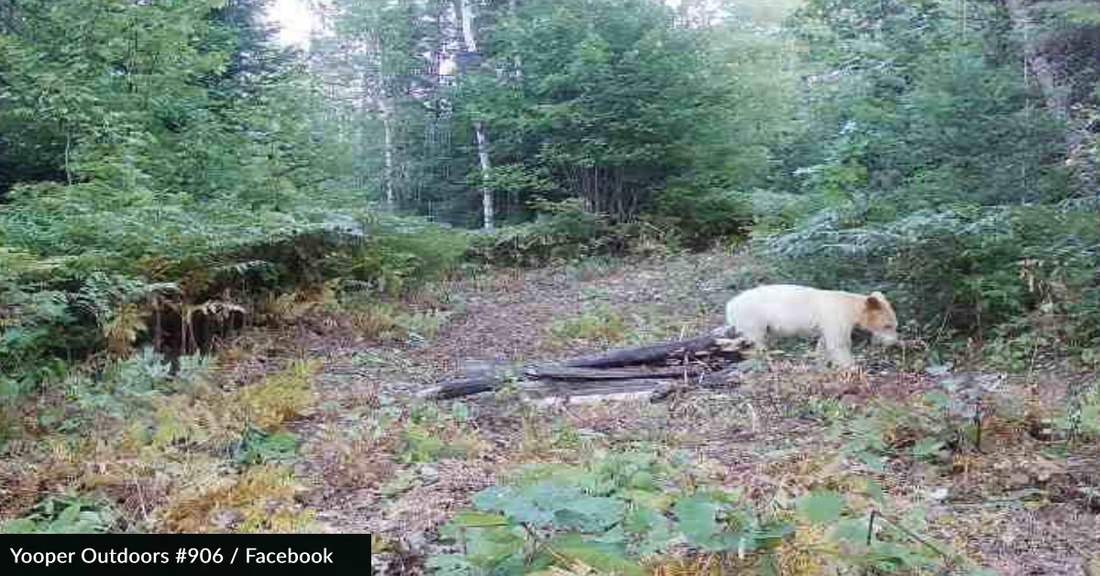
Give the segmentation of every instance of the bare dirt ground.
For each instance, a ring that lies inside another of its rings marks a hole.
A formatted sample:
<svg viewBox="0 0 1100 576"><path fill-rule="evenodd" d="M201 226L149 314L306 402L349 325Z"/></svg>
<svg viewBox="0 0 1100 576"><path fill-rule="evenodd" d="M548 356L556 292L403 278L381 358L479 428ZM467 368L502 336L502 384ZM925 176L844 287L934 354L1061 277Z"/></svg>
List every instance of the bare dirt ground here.
<svg viewBox="0 0 1100 576"><path fill-rule="evenodd" d="M315 387L322 397L314 414L295 425L303 446L295 473L305 489L300 499L327 531L376 533L383 549L378 568L389 574L421 574L424 557L438 549L435 529L468 503L471 495L522 463L581 461L595 450L643 443L656 449L688 453L693 472L700 480L770 498L836 482L851 472L876 478L899 515L924 510L925 531L980 564L1007 575L1080 575L1087 562L1100 556L1100 458L1095 444L1056 444L1043 439L1040 416L1074 386L1096 376L1064 373L1033 377L995 375L997 398L1005 398L1005 417L991 418L980 451L959 449L932 459L892 458L881 472L838 457L845 444L844 436L830 433L881 401L905 407L944 378L896 370L897 360L874 350L864 363L875 368L862 382L842 382L795 352L746 377L743 385L728 390L687 392L658 405L643 401L533 408L514 397L490 393L455 403L418 400L413 394L471 361L518 361L550 358L641 342L656 342L700 333L721 323L722 304L733 292L728 285L752 285L757 277L753 263L722 253L632 261L612 261L518 273L500 273L436 286L408 304L414 310L447 311L443 325L381 345L341 329L299 329L288 342L284 333L253 339L254 358L304 354L324 360ZM890 437L902 453L916 439Z"/></svg>

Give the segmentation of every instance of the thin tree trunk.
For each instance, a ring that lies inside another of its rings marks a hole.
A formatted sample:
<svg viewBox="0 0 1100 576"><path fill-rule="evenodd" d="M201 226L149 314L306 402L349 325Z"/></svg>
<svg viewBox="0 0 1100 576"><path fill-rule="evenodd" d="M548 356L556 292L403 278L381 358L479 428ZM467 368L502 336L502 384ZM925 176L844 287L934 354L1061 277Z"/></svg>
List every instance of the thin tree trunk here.
<svg viewBox="0 0 1100 576"><path fill-rule="evenodd" d="M522 85L523 76L522 65L522 58L518 50L513 56L514 77L519 84ZM509 13L512 19L517 19L517 0L509 0Z"/></svg>
<svg viewBox="0 0 1100 576"><path fill-rule="evenodd" d="M384 138L384 188L387 207L391 210L395 207L394 180L394 162L393 143L392 110L390 105L384 95L380 95L378 99L378 105L383 126Z"/></svg>
<svg viewBox="0 0 1100 576"><path fill-rule="evenodd" d="M1072 107L1071 87L1060 82L1061 68L1044 49L1039 40L1029 8L1035 3L1030 0L1005 0L1014 29L1021 38L1025 61L1025 74L1034 80L1042 92L1046 107L1053 116L1065 124L1065 141L1068 162L1074 167L1074 173L1083 194L1095 193L1097 180L1097 164L1090 147L1091 135L1078 119L1074 118Z"/></svg>
<svg viewBox="0 0 1100 576"><path fill-rule="evenodd" d="M475 120L473 124L475 131L482 182L481 186L483 215L483 229L488 230L493 230L495 221L493 194L489 186L491 163L489 152L489 141L487 132L482 122ZM456 0L459 18L460 18L463 32L463 50L474 54L478 51L473 22L473 12L469 0Z"/></svg>

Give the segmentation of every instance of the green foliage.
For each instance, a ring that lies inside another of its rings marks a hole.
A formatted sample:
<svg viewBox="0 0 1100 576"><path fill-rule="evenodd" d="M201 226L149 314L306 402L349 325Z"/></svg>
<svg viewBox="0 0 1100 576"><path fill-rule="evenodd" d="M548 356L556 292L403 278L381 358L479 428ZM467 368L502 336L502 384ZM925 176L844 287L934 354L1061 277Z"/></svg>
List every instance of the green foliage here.
<svg viewBox="0 0 1100 576"><path fill-rule="evenodd" d="M566 2L524 4L501 18L501 25L490 30L490 45L501 48L491 55L491 64L510 70L518 60L522 62L523 92L516 93L516 85L473 76L460 87L457 109L464 119L489 119L488 130L503 136L494 142L494 154L503 155L505 164L524 164L528 173L546 173L564 192L584 199L591 208L618 220L631 219L650 193L672 177L685 173L690 165L691 133L712 113L716 87L701 73L706 67L699 36L674 26L674 12L660 3L647 0L570 0Z"/></svg>
<svg viewBox="0 0 1100 576"><path fill-rule="evenodd" d="M285 430L268 433L258 429L250 428L245 433L235 451L235 461L248 466L266 464L292 464L297 460L298 440L293 433Z"/></svg>
<svg viewBox="0 0 1100 576"><path fill-rule="evenodd" d="M784 193L762 190L751 193L751 199L753 218L752 234L757 237L770 235L788 231L813 213L828 206L828 202L817 195Z"/></svg>
<svg viewBox="0 0 1100 576"><path fill-rule="evenodd" d="M978 448L977 444L980 438L979 425L991 426L993 422L1015 418L1012 413L1017 407L986 397L981 383L967 382L952 376L943 377L937 387L902 403L877 401L861 414L834 423L834 431L845 440L841 453L860 460L875 469L883 470L887 458L905 458L918 461L943 462L949 451L959 453Z"/></svg>
<svg viewBox="0 0 1100 576"><path fill-rule="evenodd" d="M717 243L745 235L752 220L752 209L745 194L715 189L698 192L687 188L671 187L656 194L653 207L646 216L646 220L661 228L669 229L682 244L691 249L707 249Z"/></svg>
<svg viewBox="0 0 1100 576"><path fill-rule="evenodd" d="M872 206L826 210L804 221L790 233L763 239L762 246L789 278L819 286L861 290L884 289L890 296L901 317L928 325L944 325L970 330L1017 319L1054 297L1056 306L1068 310L1082 304L1050 292L1055 286L1075 292L1087 288L1099 239L1090 212L1075 205L1004 208L959 207L917 212L894 221L875 222Z"/></svg>
<svg viewBox="0 0 1100 576"><path fill-rule="evenodd" d="M384 294L395 295L407 289L426 282L439 279L456 270L470 249L471 238L464 232L410 218L395 218L386 216L376 221L374 235L352 251L332 253L325 264L327 275L363 283L372 291Z"/></svg>
<svg viewBox="0 0 1100 576"><path fill-rule="evenodd" d="M805 102L784 159L790 188L799 187L803 200L783 202L776 207L801 206L787 214L758 216L757 234L779 234L762 240L767 257L776 259L785 278L828 288L887 291L903 319L941 335L943 326L967 333L998 334L988 352L1019 368L1022 344L1031 349L1047 335L1023 335L1033 314L1071 319L1056 335L1084 347L1097 335L1087 315L1070 312L1088 309L1094 301L1089 279L1094 273L1098 237L1088 207L1065 201L1072 187L1065 166L1064 130L1021 76L1009 13L991 4L895 1L848 4L834 0L809 0L793 20L809 61L819 67L801 96ZM1038 6L1036 14L1064 10L1077 14L1078 2Z"/></svg>
<svg viewBox="0 0 1100 576"><path fill-rule="evenodd" d="M629 326L626 320L622 316L607 308L597 307L573 318L560 319L551 324L550 331L555 337L561 340L585 340L606 343L614 343L623 339L629 330Z"/></svg>
<svg viewBox="0 0 1100 576"><path fill-rule="evenodd" d="M680 478L668 463L643 450L614 453L602 453L580 465L534 465L522 469L511 482L485 489L473 497L474 508L457 513L440 532L461 545L461 553L434 556L428 561L435 574L527 574L554 567L561 569L587 569L620 574L644 574L673 551L727 554L745 560L752 574L769 574L788 556L818 554L845 568L871 567L898 569L930 568L958 560L940 557L922 543L906 544L903 533L881 525L868 546L868 518L856 512L842 494L823 490L808 492L780 511L766 505L756 509L738 492L702 486L684 489ZM803 550L792 545L804 529L828 534L829 545L819 541L814 548Z"/></svg>
<svg viewBox="0 0 1100 576"><path fill-rule="evenodd" d="M111 190L93 183L70 186L43 186L18 190L0 218L0 236L8 247L3 259L18 260L18 265L0 274L0 291L5 297L0 309L0 346L5 373L21 373L25 367L45 365L49 356L77 356L104 348L123 353L149 336L153 315L183 315L187 307L236 292L240 300L324 279L323 256L337 250L348 250L360 244L359 224L349 229L332 223L338 215L322 208L304 206L294 213L253 210L230 199L200 202L179 196ZM198 312L208 316L214 313L211 307Z"/></svg>
<svg viewBox="0 0 1100 576"><path fill-rule="evenodd" d="M462 57L454 86L438 81L436 55L446 51L460 24L453 19L450 3L433 0L400 0L388 3L351 3L330 7L337 39L314 47L326 79L338 91L362 85L362 97L387 107L386 112L332 101L325 117L356 118L331 129L364 153L340 167L341 174L363 185L378 199L392 191L397 207L459 225L480 225L481 185L487 185L494 193L498 223L522 223L537 215L532 199L582 199L588 208L616 222L636 220L665 188L676 188L676 198L702 205L682 230L692 244L710 244L690 226L715 205L737 212L717 190L748 189L763 184L771 176L774 154L793 110L798 71L789 43L775 28L791 6L700 6L679 11L658 0L617 0L476 4L474 26L479 52L468 67ZM475 122L483 126L490 139L492 168L484 180L473 143ZM716 228L718 234L739 231L736 223ZM662 216L677 217L670 208Z"/></svg>
<svg viewBox="0 0 1100 576"><path fill-rule="evenodd" d="M611 250L616 247L615 229L609 225L606 216L587 211L580 200L567 200L557 203L540 200L534 204L542 215L536 222L503 228L492 233L475 237L472 242L470 255L473 260L497 266L535 266L587 257Z"/></svg>
<svg viewBox="0 0 1100 576"><path fill-rule="evenodd" d="M0 523L0 534L93 534L107 532L115 523L114 515L100 504L86 499L78 495L49 496L35 506L30 515Z"/></svg>
<svg viewBox="0 0 1100 576"><path fill-rule="evenodd" d="M175 371L165 356L147 347L128 358L110 363L98 370L78 369L68 372L59 382L65 393L65 400L70 404L56 417L52 417L48 406L43 409L43 417L53 418L52 426L67 432L78 432L106 419L125 420L146 416L155 409L156 400L168 395L192 391L206 381L214 367L211 359L198 356L184 356L177 359Z"/></svg>
<svg viewBox="0 0 1100 576"><path fill-rule="evenodd" d="M1058 415L1054 420L1055 427L1072 441L1093 442L1100 438L1100 384L1093 386L1077 396L1065 408L1064 412Z"/></svg>
<svg viewBox="0 0 1100 576"><path fill-rule="evenodd" d="M151 339L162 339L186 353L204 345L188 333L196 321L209 328L239 324L251 298L324 280L324 255L356 247L369 234L366 213L338 190L318 190L319 169L328 149L313 136L308 104L318 95L295 67L295 54L276 47L259 11L263 3L214 0L148 3L126 7L110 0L21 0L4 5L8 12L0 33L0 194L5 204L0 214L0 366L5 392L60 381L57 358L80 359L104 350L119 357Z"/></svg>
<svg viewBox="0 0 1100 576"><path fill-rule="evenodd" d="M421 463L430 462L443 458L470 458L484 449L484 443L477 430L470 426L468 407L464 404L455 402L449 411L444 411L434 404L427 403L413 406L402 424L400 452L402 460L408 463Z"/></svg>

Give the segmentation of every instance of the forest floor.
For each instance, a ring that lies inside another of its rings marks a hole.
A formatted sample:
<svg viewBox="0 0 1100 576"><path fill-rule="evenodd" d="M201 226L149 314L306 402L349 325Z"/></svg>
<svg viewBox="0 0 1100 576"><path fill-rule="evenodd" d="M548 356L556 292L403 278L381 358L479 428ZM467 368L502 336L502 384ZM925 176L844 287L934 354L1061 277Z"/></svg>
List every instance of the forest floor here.
<svg viewBox="0 0 1100 576"><path fill-rule="evenodd" d="M1041 423L1076 385L1096 381L1096 376L1057 368L1019 376L971 371L937 375L897 370L898 358L863 347L865 365L876 367L855 385L815 368L809 358L795 351L748 375L742 384L728 389L689 391L657 404L645 400L533 407L510 395L490 394L444 402L418 399L415 394L473 361L531 361L700 334L722 323L721 311L734 286L754 284L758 269L745 258L714 252L631 261L599 260L577 265L520 272L500 272L437 285L402 304L421 326L382 345L332 323L246 336L231 371L244 380L304 355L323 361L313 383L320 400L312 414L293 423L301 444L295 474L303 489L298 498L326 531L374 533L385 553L378 557L380 574L421 574L424 557L440 549L435 531L479 491L526 462L582 462L596 450L644 445L660 451L686 451L698 481L741 489L763 498L784 490L791 494L833 482L852 461L838 458L846 438L829 432L882 403L903 407L921 404L917 397L953 378L958 382L980 379L997 383L980 451L963 447L938 457L919 459L906 456L916 438L898 438L912 429L895 428L886 435L900 453L881 470L856 470L879 481L899 518L923 511L923 531L982 565L1008 575L1081 575L1083 566L1100 557L1100 452L1094 443L1060 444L1045 441Z"/></svg>

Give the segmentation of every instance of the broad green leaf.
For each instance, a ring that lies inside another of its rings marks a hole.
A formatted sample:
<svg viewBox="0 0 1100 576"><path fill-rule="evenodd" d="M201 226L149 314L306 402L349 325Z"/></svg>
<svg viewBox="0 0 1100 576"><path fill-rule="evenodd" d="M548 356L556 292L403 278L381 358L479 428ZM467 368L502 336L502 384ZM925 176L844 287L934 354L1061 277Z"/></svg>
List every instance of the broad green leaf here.
<svg viewBox="0 0 1100 576"><path fill-rule="evenodd" d="M796 503L796 509L808 520L815 523L829 523L837 521L845 506L843 498L838 493L826 491L815 491L800 498Z"/></svg>
<svg viewBox="0 0 1100 576"><path fill-rule="evenodd" d="M32 534L36 532L37 526L35 522L30 519L23 518L12 520L0 524L0 533L11 534Z"/></svg>
<svg viewBox="0 0 1100 576"><path fill-rule="evenodd" d="M555 511L555 519L560 526L587 532L601 531L619 522L626 506L625 502L613 498L588 496L577 498L562 503L560 508Z"/></svg>
<svg viewBox="0 0 1100 576"><path fill-rule="evenodd" d="M638 544L638 552L643 555L648 555L662 552L669 546L674 535L672 528L672 522L662 514L652 509L639 507L629 512L624 520L623 528L628 532L640 536L641 540Z"/></svg>
<svg viewBox="0 0 1100 576"><path fill-rule="evenodd" d="M667 509L675 499L675 495L666 493L654 492L646 490L627 490L620 493L620 496L635 504L656 510L662 511Z"/></svg>
<svg viewBox="0 0 1100 576"><path fill-rule="evenodd" d="M622 576L646 576L646 572L636 563L627 558L623 550L618 546L598 543L587 540L579 534L566 534L554 538L548 544L555 552L569 559L576 560L603 573L612 573ZM569 569L569 565L564 565L560 562L554 562L561 568Z"/></svg>
<svg viewBox="0 0 1100 576"><path fill-rule="evenodd" d="M451 521L450 524L456 527L468 528L487 527L499 527L507 524L507 518L502 514L485 513L467 510L457 513Z"/></svg>
<svg viewBox="0 0 1100 576"><path fill-rule="evenodd" d="M700 546L710 544L714 538L721 530L721 526L715 518L723 506L707 496L697 494L678 500L674 506L673 510L678 520L678 529L682 532L689 543Z"/></svg>

